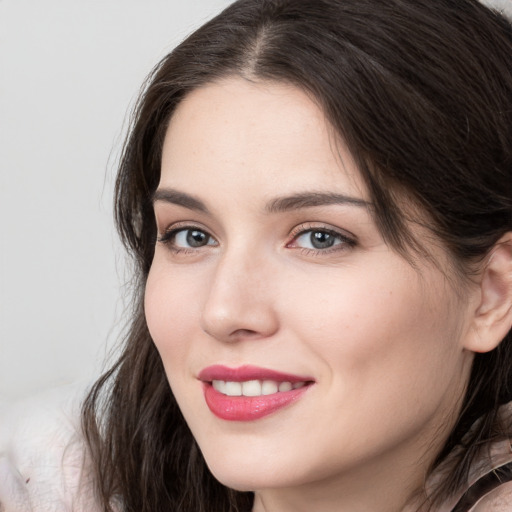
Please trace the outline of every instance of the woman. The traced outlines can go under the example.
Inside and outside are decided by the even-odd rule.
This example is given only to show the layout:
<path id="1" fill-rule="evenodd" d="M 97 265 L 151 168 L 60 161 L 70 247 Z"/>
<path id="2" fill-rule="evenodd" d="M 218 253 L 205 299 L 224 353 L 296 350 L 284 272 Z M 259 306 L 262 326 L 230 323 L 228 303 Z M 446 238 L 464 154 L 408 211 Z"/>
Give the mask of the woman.
<path id="1" fill-rule="evenodd" d="M 120 360 L 95 385 L 83 407 L 83 425 L 99 510 L 142 511 L 419 511 L 512 510 L 511 423 L 507 405 L 512 399 L 512 27 L 505 17 L 473 0 L 240 0 L 193 34 L 158 65 L 141 98 L 120 166 L 116 194 L 116 217 L 122 238 L 135 260 L 136 280 L 133 319 Z"/>
<path id="2" fill-rule="evenodd" d="M 510 462 L 510 423 L 502 406 L 511 400 L 512 216 L 512 30 L 505 18 L 474 1 L 243 1 L 237 2 L 199 30 L 162 61 L 150 79 L 135 116 L 117 182 L 117 219 L 123 239 L 136 260 L 138 281 L 133 322 L 121 360 L 93 389 L 84 409 L 84 423 L 104 509 L 116 502 L 121 510 L 180 510 L 327 511 L 468 510 L 484 495 L 510 509 L 510 465 L 501 467 L 505 484 L 497 487 L 486 475 L 495 466 Z"/>
<path id="3" fill-rule="evenodd" d="M 155 69 L 140 103 L 122 161 L 117 186 L 117 219 L 124 241 L 136 259 L 138 281 L 133 322 L 121 360 L 94 388 L 84 408 L 84 423 L 104 509 L 112 501 L 122 510 L 371 510 L 467 510 L 479 497 L 478 485 L 465 495 L 466 487 L 508 456 L 510 425 L 501 406 L 511 400 L 512 207 L 512 34 L 509 22 L 475 1 L 247 1 L 237 2 L 182 43 Z M 496 462 L 487 462 L 483 443 L 499 447 Z"/>

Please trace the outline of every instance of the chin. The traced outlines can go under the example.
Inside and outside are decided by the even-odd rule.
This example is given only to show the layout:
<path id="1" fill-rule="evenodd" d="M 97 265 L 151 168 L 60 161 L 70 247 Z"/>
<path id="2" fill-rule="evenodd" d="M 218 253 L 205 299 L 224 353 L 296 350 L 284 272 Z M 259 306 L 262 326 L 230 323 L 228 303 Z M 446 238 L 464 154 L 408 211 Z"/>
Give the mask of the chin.
<path id="1" fill-rule="evenodd" d="M 264 475 L 251 473 L 248 474 L 237 471 L 212 471 L 211 469 L 212 474 L 220 483 L 229 488 L 242 492 L 253 492 L 259 490 L 274 488 L 286 488 L 294 485 L 294 482 L 288 482 L 269 477 Z"/>
<path id="2" fill-rule="evenodd" d="M 261 465 L 253 462 L 228 459 L 218 460 L 209 460 L 209 458 L 205 458 L 208 467 L 213 475 L 219 482 L 228 487 L 238 491 L 254 491 L 257 489 L 271 487 L 271 482 L 275 482 L 274 474 L 270 471 L 266 471 Z"/>
<path id="3" fill-rule="evenodd" d="M 225 457 L 213 456 L 207 453 L 205 459 L 209 469 L 215 478 L 225 486 L 238 491 L 252 491 L 275 488 L 285 488 L 303 484 L 308 480 L 308 475 L 301 471 L 296 471 L 303 467 L 298 460 L 289 461 L 283 460 L 273 460 L 271 456 L 258 457 L 256 453 L 247 450 L 246 452 L 239 452 L 245 457 Z"/>

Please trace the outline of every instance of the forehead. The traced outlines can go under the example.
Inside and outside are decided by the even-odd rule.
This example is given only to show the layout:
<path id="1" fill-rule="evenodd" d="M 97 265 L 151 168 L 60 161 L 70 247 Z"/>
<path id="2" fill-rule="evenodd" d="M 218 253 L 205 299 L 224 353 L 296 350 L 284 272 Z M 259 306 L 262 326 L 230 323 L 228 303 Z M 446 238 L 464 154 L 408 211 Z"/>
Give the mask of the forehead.
<path id="1" fill-rule="evenodd" d="M 277 188 L 291 191 L 295 188 L 337 191 L 368 199 L 358 170 L 349 152 L 327 122 L 323 112 L 309 96 L 299 89 L 290 85 L 272 82 L 250 82 L 241 78 L 230 78 L 201 87 L 190 93 L 178 106 L 169 124 L 164 143 L 160 186 L 185 187 L 195 181 L 209 187 L 222 183 L 241 194 L 246 190 L 259 191 L 263 181 L 275 193 Z"/>

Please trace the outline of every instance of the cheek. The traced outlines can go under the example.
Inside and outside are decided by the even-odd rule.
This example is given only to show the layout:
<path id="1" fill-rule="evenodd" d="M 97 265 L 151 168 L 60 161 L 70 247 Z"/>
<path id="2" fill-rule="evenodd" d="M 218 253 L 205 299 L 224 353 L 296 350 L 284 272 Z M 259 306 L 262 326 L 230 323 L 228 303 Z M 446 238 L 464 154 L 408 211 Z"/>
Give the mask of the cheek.
<path id="1" fill-rule="evenodd" d="M 452 314 L 455 304 L 442 285 L 434 283 L 425 286 L 418 276 L 407 268 L 391 273 L 368 271 L 363 274 L 354 269 L 336 281 L 324 282 L 321 299 L 313 292 L 319 280 L 312 280 L 300 289 L 290 290 L 294 300 L 289 304 L 288 313 L 295 330 L 295 339 L 300 339 L 303 346 L 307 345 L 306 360 L 320 363 L 322 382 L 322 396 L 318 400 L 319 408 L 318 417 L 325 416 L 324 423 L 332 426 L 333 439 L 344 438 L 347 442 L 341 451 L 336 451 L 331 444 L 324 455 L 332 459 L 334 464 L 346 457 L 359 457 L 368 450 L 377 452 L 391 446 L 396 446 L 422 431 L 435 431 L 444 420 L 462 392 L 465 376 L 462 354 L 458 340 L 459 321 L 456 314 Z"/>
<path id="2" fill-rule="evenodd" d="M 460 324 L 453 301 L 453 292 L 447 291 L 441 281 L 432 281 L 427 284 L 409 267 L 405 265 L 400 268 L 368 266 L 363 273 L 354 268 L 348 270 L 336 280 L 324 281 L 321 295 L 314 290 L 320 281 L 313 279 L 300 289 L 292 290 L 291 294 L 294 298 L 289 307 L 289 316 L 294 315 L 296 332 L 309 347 L 315 357 L 323 359 L 337 388 L 344 389 L 353 396 L 372 395 L 380 397 L 388 392 L 391 401 L 398 391 L 419 394 L 427 387 L 446 386 L 454 371 L 461 353 L 458 341 Z"/>
<path id="3" fill-rule="evenodd" d="M 191 331 L 197 318 L 198 297 L 192 281 L 181 278 L 179 274 L 162 270 L 162 266 L 155 261 L 150 271 L 146 286 L 144 303 L 146 320 L 150 334 L 161 356 L 168 375 L 173 374 L 170 367 L 183 368 L 183 362 L 186 358 L 190 345 Z"/>

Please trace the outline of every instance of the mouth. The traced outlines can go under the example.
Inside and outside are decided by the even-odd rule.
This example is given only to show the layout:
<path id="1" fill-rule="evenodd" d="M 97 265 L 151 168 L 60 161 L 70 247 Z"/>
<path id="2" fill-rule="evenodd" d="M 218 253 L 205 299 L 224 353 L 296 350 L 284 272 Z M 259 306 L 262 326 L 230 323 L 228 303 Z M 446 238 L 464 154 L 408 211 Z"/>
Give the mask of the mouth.
<path id="1" fill-rule="evenodd" d="M 206 368 L 199 373 L 199 378 L 203 383 L 203 390 L 206 403 L 212 413 L 223 420 L 234 421 L 252 421 L 270 415 L 300 399 L 309 388 L 314 384 L 314 380 L 308 377 L 292 375 L 252 366 L 244 366 L 237 368 L 230 368 L 217 365 Z"/>

